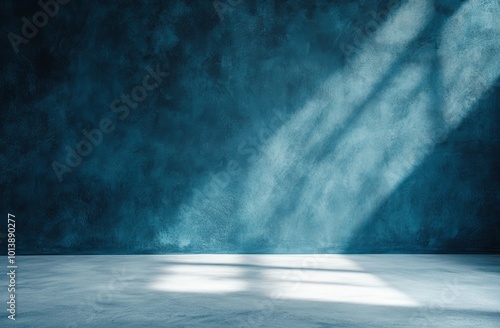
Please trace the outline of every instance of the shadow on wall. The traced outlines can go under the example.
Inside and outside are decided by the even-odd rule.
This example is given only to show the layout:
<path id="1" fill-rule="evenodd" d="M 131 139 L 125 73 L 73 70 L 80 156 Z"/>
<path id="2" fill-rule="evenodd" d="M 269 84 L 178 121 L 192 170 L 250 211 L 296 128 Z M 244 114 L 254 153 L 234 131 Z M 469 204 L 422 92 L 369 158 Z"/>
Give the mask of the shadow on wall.
<path id="1" fill-rule="evenodd" d="M 2 117 L 3 145 L 9 151 L 1 159 L 8 169 L 1 182 L 9 192 L 2 195 L 2 204 L 11 208 L 16 216 L 28 218 L 17 230 L 23 238 L 18 251 L 28 253 L 183 252 L 310 252 L 376 249 L 376 240 L 388 244 L 390 235 L 358 244 L 355 234 L 370 235 L 362 229 L 376 223 L 366 221 L 430 153 L 446 151 L 441 144 L 471 110 L 473 104 L 467 101 L 468 85 L 479 79 L 481 85 L 473 93 L 474 99 L 498 77 L 497 1 L 455 1 L 403 0 L 373 28 L 373 12 L 382 13 L 391 1 L 298 3 L 270 2 L 245 2 L 232 10 L 221 23 L 210 2 L 187 6 L 182 1 L 124 5 L 117 3 L 99 5 L 69 3 L 56 18 L 11 61 L 5 60 L 8 73 L 0 91 L 12 100 Z M 162 62 L 171 75 L 117 127 L 115 132 L 60 184 L 51 170 L 51 161 L 65 157 L 64 147 L 81 139 L 81 131 L 95 125 L 114 99 L 142 80 L 146 66 Z M 451 218 L 449 206 L 427 220 L 443 220 L 438 225 L 401 223 L 404 231 L 420 231 L 415 245 L 400 237 L 403 249 L 412 245 L 429 248 L 452 247 L 447 238 L 471 232 L 467 240 L 486 246 L 480 233 L 491 230 L 493 211 L 486 210 L 498 196 L 488 195 L 472 221 L 465 211 L 459 218 Z M 241 171 L 227 186 L 208 195 L 212 175 L 237 162 Z M 464 135 L 453 150 L 466 157 L 468 144 L 482 143 L 479 129 L 472 135 Z M 17 8 L 14 2 L 5 2 L 13 15 L 6 28 L 18 28 L 20 17 L 34 8 Z M 461 189 L 449 182 L 446 187 L 458 193 L 454 199 L 472 199 L 472 188 Z M 428 213 L 433 204 L 452 201 L 443 190 L 424 206 Z M 466 230 L 437 233 L 449 218 L 457 229 L 471 223 Z M 461 177 L 464 168 L 456 164 L 447 166 L 450 177 Z M 397 208 L 388 207 L 384 215 L 395 225 Z M 274 125 L 262 142 L 260 133 L 263 125 Z M 445 155 L 434 155 L 424 163 L 443 162 Z M 356 32 L 367 27 L 371 33 L 360 38 Z M 274 109 L 287 114 L 277 123 Z M 495 160 L 491 154 L 481 153 L 484 162 Z M 342 45 L 354 45 L 356 49 L 348 54 Z M 416 213 L 411 222 L 422 220 Z M 17 67 L 29 67 L 18 74 Z"/>
<path id="2" fill-rule="evenodd" d="M 367 252 L 498 252 L 500 248 L 500 222 L 497 217 L 500 212 L 500 130 L 500 88 L 487 99 L 483 100 L 473 112 L 451 133 L 435 146 L 434 150 L 416 170 L 390 195 L 361 227 L 355 231 L 346 252 L 350 253 Z"/>
<path id="3" fill-rule="evenodd" d="M 294 114 L 330 75 L 344 65 L 347 55 L 340 50 L 339 44 L 352 44 L 358 28 L 372 19 L 370 12 L 387 7 L 388 1 L 372 1 L 359 4 L 329 1 L 307 2 L 243 2 L 226 13 L 222 22 L 212 1 L 151 1 L 146 4 L 114 2 L 104 3 L 70 1 L 28 44 L 21 44 L 16 55 L 6 38 L 0 57 L 5 68 L 0 95 L 9 101 L 2 115 L 2 146 L 7 150 L 1 159 L 7 170 L 0 180 L 7 193 L 2 194 L 1 203 L 21 217 L 28 218 L 17 230 L 23 238 L 18 246 L 20 252 L 37 253 L 179 251 L 179 242 L 163 243 L 163 236 L 172 237 L 172 228 L 183 219 L 176 216 L 180 205 L 188 202 L 212 172 L 219 172 L 232 159 L 240 160 L 242 168 L 246 168 L 248 153 L 241 154 L 237 146 L 246 141 L 245 150 L 259 151 L 261 145 L 248 145 L 258 134 L 262 126 L 272 124 L 275 109 Z M 104 115 L 115 123 L 116 129 L 59 184 L 51 166 L 54 160 L 65 164 L 66 146 L 74 147 L 84 137 L 80 131 L 94 129 Z M 158 64 L 171 75 L 122 121 L 108 107 L 143 79 L 146 67 Z M 11 31 L 20 35 L 24 17 L 31 18 L 41 7 L 35 2 L 30 4 L 13 1 L 2 1 L 0 14 L 5 24 L 4 35 Z M 228 235 L 217 236 L 220 224 L 214 220 L 215 224 L 205 226 L 207 235 L 214 235 L 227 246 Z M 223 250 L 219 243 L 213 250 Z"/>
<path id="4" fill-rule="evenodd" d="M 477 103 L 494 85 L 500 71 L 498 64 L 498 43 L 493 41 L 500 33 L 494 17 L 499 5 L 490 1 L 486 7 L 473 0 L 465 2 L 455 2 L 446 6 L 434 1 L 408 1 L 393 14 L 391 19 L 371 36 L 375 44 L 367 42 L 349 65 L 333 73 L 303 107 L 272 136 L 242 181 L 234 189 L 221 192 L 210 205 L 209 211 L 195 215 L 184 211 L 178 230 L 172 229 L 172 236 L 186 252 L 247 252 L 251 253 L 330 252 L 340 252 L 353 245 L 356 231 L 373 213 L 451 132 L 472 112 L 477 109 Z M 434 235 L 435 226 L 428 225 L 420 227 L 429 235 Z M 473 231 L 470 242 L 485 238 L 477 231 Z M 442 215 L 437 226 L 446 225 L 450 216 Z M 443 233 L 439 242 L 442 246 L 450 240 Z M 467 137 L 477 141 L 481 134 L 476 133 Z M 440 195 L 439 202 L 449 201 L 445 195 Z M 428 247 L 437 242 L 429 238 Z M 482 229 L 489 232 L 488 221 Z M 465 191 L 460 197 L 471 196 Z M 495 108 L 495 101 L 487 105 Z M 422 249 L 415 245 L 414 252 Z M 467 222 L 466 215 L 460 221 Z"/>

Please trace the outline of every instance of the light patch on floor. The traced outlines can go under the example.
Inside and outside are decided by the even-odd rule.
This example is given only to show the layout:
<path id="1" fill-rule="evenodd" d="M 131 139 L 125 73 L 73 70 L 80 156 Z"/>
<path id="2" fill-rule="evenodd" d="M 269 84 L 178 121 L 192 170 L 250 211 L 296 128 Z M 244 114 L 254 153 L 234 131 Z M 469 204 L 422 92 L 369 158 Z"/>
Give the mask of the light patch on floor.
<path id="1" fill-rule="evenodd" d="M 336 255 L 314 254 L 292 255 L 219 255 L 199 254 L 186 255 L 19 256 L 17 260 L 16 313 L 16 327 L 185 327 L 242 327 L 246 328 L 269 327 L 380 327 L 498 327 L 500 308 L 500 255 Z M 7 314 L 0 320 L 0 326 L 7 320 Z"/>
<path id="2" fill-rule="evenodd" d="M 245 263 L 241 263 L 241 257 L 230 255 L 205 255 L 201 257 L 188 255 L 179 259 L 177 264 L 170 264 L 163 269 L 164 273 L 148 286 L 154 290 L 159 290 L 169 292 L 194 293 L 225 293 L 251 291 L 257 289 L 261 289 L 267 297 L 283 300 L 289 299 L 364 304 L 404 306 L 418 306 L 418 303 L 396 289 L 392 288 L 374 275 L 363 271 L 357 264 L 342 255 L 334 256 L 334 262 L 326 261 L 326 268 L 318 265 L 318 261 L 311 261 L 305 256 L 300 263 L 300 254 L 292 267 L 274 267 L 273 263 L 286 263 L 287 256 L 262 257 L 260 264 L 246 265 L 254 273 L 248 276 L 244 274 Z"/>

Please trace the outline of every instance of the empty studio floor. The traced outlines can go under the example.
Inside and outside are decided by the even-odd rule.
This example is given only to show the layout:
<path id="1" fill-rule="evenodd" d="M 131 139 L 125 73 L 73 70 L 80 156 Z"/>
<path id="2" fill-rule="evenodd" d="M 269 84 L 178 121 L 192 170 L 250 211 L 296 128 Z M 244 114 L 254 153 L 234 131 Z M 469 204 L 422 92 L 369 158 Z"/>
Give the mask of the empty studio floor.
<path id="1" fill-rule="evenodd" d="M 23 327 L 134 327 L 138 326 L 161 327 L 471 327 L 497 327 L 500 319 L 500 283 L 500 255 L 323 255 L 319 254 L 287 255 L 201 255 L 32 256 L 23 256 L 18 259 L 19 309 L 16 325 Z"/>

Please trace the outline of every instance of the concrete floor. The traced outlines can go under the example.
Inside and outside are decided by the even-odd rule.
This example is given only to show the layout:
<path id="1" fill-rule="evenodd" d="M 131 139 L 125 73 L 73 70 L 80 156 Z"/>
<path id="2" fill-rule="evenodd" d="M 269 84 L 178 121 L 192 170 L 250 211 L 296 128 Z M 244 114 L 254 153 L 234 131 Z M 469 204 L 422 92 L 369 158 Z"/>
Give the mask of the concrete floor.
<path id="1" fill-rule="evenodd" d="M 17 312 L 15 326 L 22 327 L 265 327 L 500 327 L 500 255 L 161 255 L 133 255 L 129 256 L 18 256 L 17 261 Z M 6 322 L 8 313 L 4 311 L 1 327 Z"/>

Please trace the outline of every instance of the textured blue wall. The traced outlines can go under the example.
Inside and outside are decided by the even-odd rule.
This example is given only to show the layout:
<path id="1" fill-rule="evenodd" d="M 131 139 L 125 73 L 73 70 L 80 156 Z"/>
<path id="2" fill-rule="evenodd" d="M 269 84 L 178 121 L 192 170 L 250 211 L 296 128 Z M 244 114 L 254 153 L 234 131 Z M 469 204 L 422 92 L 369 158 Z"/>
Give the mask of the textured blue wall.
<path id="1" fill-rule="evenodd" d="M 3 211 L 17 215 L 17 251 L 24 253 L 252 252 L 434 252 L 499 251 L 500 243 L 499 75 L 500 71 L 500 5 L 497 0 L 477 1 L 171 1 L 122 2 L 72 1 L 64 5 L 35 33 L 22 30 L 25 16 L 30 22 L 41 7 L 36 1 L 2 1 L 1 6 L 3 45 L 1 51 L 1 178 Z"/>

